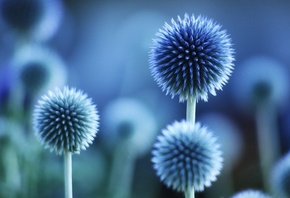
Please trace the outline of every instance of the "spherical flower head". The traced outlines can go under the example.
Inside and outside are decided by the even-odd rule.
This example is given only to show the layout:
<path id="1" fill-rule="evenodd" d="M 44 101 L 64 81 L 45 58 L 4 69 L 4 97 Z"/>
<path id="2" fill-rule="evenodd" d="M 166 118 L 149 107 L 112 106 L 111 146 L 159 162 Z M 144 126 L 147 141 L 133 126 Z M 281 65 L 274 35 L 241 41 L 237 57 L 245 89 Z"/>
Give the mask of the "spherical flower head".
<path id="1" fill-rule="evenodd" d="M 250 189 L 249 190 L 245 190 L 238 193 L 231 197 L 234 198 L 271 198 L 270 196 L 258 190 L 254 190 Z"/>
<path id="2" fill-rule="evenodd" d="M 127 141 L 127 143 L 135 154 L 140 155 L 147 153 L 151 148 L 156 136 L 157 130 L 157 124 L 152 111 L 144 104 L 139 100 L 135 98 L 127 98 L 123 97 L 112 101 L 108 104 L 104 110 L 103 121 L 106 133 L 103 134 L 107 136 L 108 141 L 106 142 L 116 145 L 116 142 L 120 141 Z"/>
<path id="3" fill-rule="evenodd" d="M 21 84 L 25 91 L 31 94 L 36 94 L 44 90 L 50 89 L 55 87 L 62 86 L 65 84 L 67 78 L 66 67 L 65 65 L 59 56 L 51 50 L 47 48 L 34 45 L 28 45 L 18 49 L 15 56 L 12 64 L 17 70 L 19 74 L 19 79 Z"/>
<path id="4" fill-rule="evenodd" d="M 237 71 L 233 77 L 232 90 L 234 98 L 239 104 L 240 106 L 249 107 L 252 109 L 253 105 L 255 107 L 260 104 L 267 103 L 281 104 L 288 99 L 289 93 L 288 84 L 289 86 L 289 72 L 287 67 L 286 67 L 278 61 L 270 57 L 258 55 L 250 58 L 244 61 L 237 69 Z"/>
<path id="5" fill-rule="evenodd" d="M 52 36 L 59 25 L 62 14 L 62 6 L 61 1 L 57 0 L 52 0 L 48 1 L 44 0 L 0 0 L 1 18 L 7 25 L 17 33 L 27 36 L 35 38 L 39 40 L 45 40 Z"/>
<path id="6" fill-rule="evenodd" d="M 99 116 L 95 105 L 93 104 L 91 99 L 84 93 L 73 88 L 64 87 L 63 89 L 56 89 L 53 91 L 49 91 L 47 95 L 43 95 L 36 106 L 34 113 L 34 127 L 38 138 L 45 147 L 59 154 L 69 151 L 73 153 L 78 153 L 81 149 L 85 150 L 93 141 L 98 130 L 99 122 Z"/>
<path id="7" fill-rule="evenodd" d="M 286 198 L 290 197 L 290 188 L 289 190 L 290 183 L 290 153 L 288 153 L 280 159 L 274 167 L 273 169 L 272 176 L 271 185 L 276 196 L 277 197 L 282 198 Z"/>
<path id="8" fill-rule="evenodd" d="M 162 90 L 173 97 L 178 94 L 181 102 L 193 97 L 207 101 L 209 93 L 216 96 L 216 90 L 221 90 L 223 85 L 227 82 L 233 69 L 234 53 L 231 41 L 225 30 L 222 30 L 220 25 L 211 20 L 201 16 L 196 17 L 185 14 L 183 19 L 178 17 L 176 22 L 173 18 L 170 24 L 165 23 L 163 29 L 160 29 L 153 41 L 153 45 L 149 55 L 149 61 L 150 67 L 153 77 Z"/>
<path id="9" fill-rule="evenodd" d="M 38 22 L 41 18 L 42 17 L 43 9 L 42 2 L 38 0 L 2 0 L 1 3 L 1 10 L 2 16 L 7 23 L 12 27 L 20 31 L 27 31 L 33 28 Z"/>
<path id="10" fill-rule="evenodd" d="M 222 161 L 221 152 L 219 149 L 219 144 L 216 143 L 216 138 L 208 131 L 206 127 L 201 127 L 200 122 L 193 125 L 185 121 L 180 122 L 175 122 L 162 131 L 162 135 L 158 136 L 157 142 L 154 145 L 153 156 L 152 161 L 157 174 L 164 183 L 175 190 L 184 192 L 193 187 L 197 191 L 203 191 L 205 186 L 206 187 L 210 186 L 212 182 L 216 180 L 217 175 L 219 174 L 222 167 Z"/>

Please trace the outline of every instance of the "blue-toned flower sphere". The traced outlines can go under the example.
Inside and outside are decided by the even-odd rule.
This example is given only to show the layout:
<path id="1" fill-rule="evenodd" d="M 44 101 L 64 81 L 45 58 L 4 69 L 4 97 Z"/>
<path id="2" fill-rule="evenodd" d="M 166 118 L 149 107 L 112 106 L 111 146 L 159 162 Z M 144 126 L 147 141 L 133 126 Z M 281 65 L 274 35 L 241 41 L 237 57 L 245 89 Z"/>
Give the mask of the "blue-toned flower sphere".
<path id="1" fill-rule="evenodd" d="M 36 95 L 44 90 L 51 89 L 57 87 L 61 87 L 65 85 L 67 78 L 67 73 L 66 66 L 61 58 L 55 52 L 48 48 L 42 46 L 34 45 L 26 45 L 16 50 L 15 56 L 12 63 L 18 73 L 18 78 L 22 88 L 28 93 L 32 95 Z"/>
<path id="2" fill-rule="evenodd" d="M 28 31 L 36 26 L 39 21 L 42 17 L 44 7 L 42 1 L 38 0 L 1 0 L 1 10 L 2 16 L 6 23 L 7 23 L 13 28 L 14 28 L 19 31 L 24 31 L 24 32 Z"/>
<path id="3" fill-rule="evenodd" d="M 234 53 L 232 46 L 231 40 L 225 30 L 222 30 L 220 25 L 211 20 L 201 16 L 196 17 L 185 14 L 183 19 L 178 17 L 176 22 L 173 18 L 170 24 L 165 23 L 163 29 L 160 29 L 153 41 L 153 45 L 149 55 L 149 63 L 152 74 L 157 83 L 165 92 L 173 97 L 178 94 L 181 102 L 192 97 L 200 98 L 206 102 L 208 98 L 208 93 L 215 95 L 217 90 L 221 90 L 223 85 L 227 82 L 233 69 Z"/>
<path id="4" fill-rule="evenodd" d="M 270 196 L 258 190 L 254 190 L 250 189 L 249 190 L 245 190 L 238 193 L 231 197 L 232 198 L 271 198 Z"/>
<path id="5" fill-rule="evenodd" d="M 103 125 L 105 128 L 106 133 L 103 134 L 106 136 L 107 141 L 106 142 L 112 147 L 118 143 L 118 141 L 127 141 L 127 145 L 131 148 L 134 153 L 140 155 L 147 153 L 151 148 L 156 136 L 157 130 L 157 125 L 156 120 L 153 113 L 148 106 L 147 106 L 140 100 L 136 98 L 127 98 L 123 97 L 112 101 L 108 104 L 104 110 L 103 117 Z"/>
<path id="6" fill-rule="evenodd" d="M 60 23 L 62 16 L 63 9 L 62 2 L 58 0 L 4 0 L 0 0 L 0 19 L 11 29 L 15 32 L 21 35 L 27 36 L 39 40 L 45 40 L 52 36 L 56 31 Z"/>
<path id="7" fill-rule="evenodd" d="M 199 122 L 194 125 L 185 121 L 175 122 L 162 131 L 162 135 L 158 136 L 157 142 L 154 145 L 153 156 L 152 161 L 157 174 L 164 183 L 175 190 L 184 192 L 193 187 L 197 191 L 203 191 L 205 186 L 206 187 L 210 186 L 212 182 L 216 180 L 217 175 L 219 174 L 222 167 L 222 161 L 221 152 L 214 136 L 208 131 L 206 127 L 202 127 Z"/>
<path id="8" fill-rule="evenodd" d="M 282 198 L 286 198 L 290 197 L 290 187 L 289 189 L 290 183 L 290 152 L 289 152 L 279 160 L 273 169 L 272 176 L 271 184 L 274 194 L 275 192 L 276 197 Z"/>
<path id="9" fill-rule="evenodd" d="M 93 141 L 98 130 L 99 122 L 98 123 L 99 117 L 96 107 L 88 96 L 81 91 L 79 91 L 73 88 L 64 87 L 63 89 L 56 89 L 53 91 L 49 91 L 47 95 L 43 95 L 36 106 L 34 113 L 34 127 L 38 138 L 45 147 L 59 154 L 69 151 L 73 153 L 78 153 L 81 149 L 85 150 Z"/>
<path id="10" fill-rule="evenodd" d="M 232 80 L 231 88 L 234 101 L 247 110 L 252 109 L 258 105 L 266 103 L 271 103 L 280 105 L 284 103 L 288 100 L 289 94 L 289 68 L 277 60 L 267 56 L 262 55 L 258 55 L 247 59 L 237 68 Z"/>

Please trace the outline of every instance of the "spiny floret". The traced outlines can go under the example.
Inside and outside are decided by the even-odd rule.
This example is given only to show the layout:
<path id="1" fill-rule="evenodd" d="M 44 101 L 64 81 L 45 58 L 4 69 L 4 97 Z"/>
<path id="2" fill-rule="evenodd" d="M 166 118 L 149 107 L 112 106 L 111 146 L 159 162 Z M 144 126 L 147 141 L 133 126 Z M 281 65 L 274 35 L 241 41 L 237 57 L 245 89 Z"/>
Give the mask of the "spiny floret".
<path id="1" fill-rule="evenodd" d="M 185 101 L 192 97 L 200 98 L 206 102 L 208 98 L 208 92 L 216 96 L 216 90 L 221 90 L 223 85 L 226 84 L 233 69 L 234 53 L 231 41 L 225 30 L 221 30 L 221 26 L 211 20 L 201 16 L 196 17 L 185 14 L 184 19 L 178 17 L 177 21 L 171 19 L 171 24 L 165 23 L 164 27 L 157 32 L 156 37 L 153 41 L 153 45 L 149 55 L 149 63 L 152 74 L 157 83 L 165 92 L 173 97 L 178 94 L 180 101 Z"/>
<path id="2" fill-rule="evenodd" d="M 245 190 L 238 193 L 233 196 L 232 198 L 271 198 L 270 196 L 258 190 L 248 189 L 249 190 Z"/>
<path id="3" fill-rule="evenodd" d="M 193 187 L 197 191 L 203 191 L 205 186 L 206 187 L 210 186 L 212 182 L 216 180 L 217 175 L 219 174 L 222 167 L 222 162 L 221 151 L 219 150 L 219 146 L 216 142 L 216 138 L 208 131 L 206 127 L 201 127 L 200 122 L 193 125 L 191 123 L 184 121 L 179 122 L 175 122 L 162 131 L 162 135 L 158 136 L 157 142 L 154 145 L 153 156 L 152 161 L 157 174 L 164 183 L 175 190 L 185 192 Z"/>
<path id="4" fill-rule="evenodd" d="M 37 105 L 34 112 L 34 125 L 37 137 L 45 147 L 59 154 L 69 151 L 73 153 L 77 153 L 82 149 L 86 149 L 93 141 L 98 130 L 99 122 L 99 116 L 95 105 L 93 104 L 91 99 L 84 93 L 73 88 L 64 87 L 62 90 L 56 89 L 53 91 L 49 91 L 47 95 L 42 96 Z"/>

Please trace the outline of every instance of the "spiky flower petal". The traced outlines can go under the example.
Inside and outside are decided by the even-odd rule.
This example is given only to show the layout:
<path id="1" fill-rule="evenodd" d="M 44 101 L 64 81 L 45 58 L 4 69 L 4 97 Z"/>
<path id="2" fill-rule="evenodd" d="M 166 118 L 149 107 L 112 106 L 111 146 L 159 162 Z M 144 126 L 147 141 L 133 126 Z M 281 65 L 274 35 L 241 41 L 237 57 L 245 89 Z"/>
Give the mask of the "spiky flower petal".
<path id="1" fill-rule="evenodd" d="M 282 198 L 286 198 L 290 197 L 290 188 L 289 190 L 290 182 L 290 153 L 288 153 L 278 161 L 276 165 L 274 166 L 272 176 L 271 185 L 272 183 L 273 192 L 275 193 L 276 197 Z"/>
<path id="2" fill-rule="evenodd" d="M 150 68 L 153 76 L 159 86 L 168 94 L 173 96 L 178 95 L 181 102 L 193 96 L 202 100 L 207 101 L 208 97 L 208 92 L 214 96 L 217 90 L 221 90 L 223 85 L 227 82 L 233 69 L 234 53 L 231 41 L 225 30 L 222 30 L 220 25 L 211 20 L 201 16 L 196 17 L 185 14 L 184 19 L 178 17 L 176 22 L 173 18 L 170 24 L 165 23 L 164 27 L 156 35 L 156 37 L 153 41 L 153 46 L 150 52 L 149 57 Z"/>
<path id="3" fill-rule="evenodd" d="M 219 174 L 222 167 L 222 162 L 221 151 L 219 150 L 219 146 L 216 142 L 216 138 L 208 131 L 206 127 L 201 127 L 200 123 L 196 123 L 194 126 L 190 123 L 185 121 L 180 122 L 175 122 L 162 131 L 162 135 L 158 136 L 157 142 L 154 145 L 152 162 L 154 163 L 154 168 L 160 178 L 167 186 L 179 191 L 184 191 L 184 192 L 193 187 L 197 191 L 203 191 L 205 186 L 206 187 L 210 186 L 212 182 L 216 180 L 217 175 Z"/>
<path id="4" fill-rule="evenodd" d="M 270 196 L 258 190 L 254 190 L 250 189 L 249 190 L 245 190 L 238 193 L 231 197 L 234 198 L 271 198 Z"/>
<path id="5" fill-rule="evenodd" d="M 58 89 L 54 91 L 49 91 L 47 95 L 42 96 L 37 105 L 34 112 L 34 125 L 37 137 L 45 147 L 59 154 L 69 151 L 73 153 L 77 153 L 82 149 L 86 149 L 93 141 L 98 130 L 99 122 L 98 124 L 99 116 L 96 107 L 92 102 L 92 100 L 84 93 L 73 88 L 64 87 L 62 90 Z"/>

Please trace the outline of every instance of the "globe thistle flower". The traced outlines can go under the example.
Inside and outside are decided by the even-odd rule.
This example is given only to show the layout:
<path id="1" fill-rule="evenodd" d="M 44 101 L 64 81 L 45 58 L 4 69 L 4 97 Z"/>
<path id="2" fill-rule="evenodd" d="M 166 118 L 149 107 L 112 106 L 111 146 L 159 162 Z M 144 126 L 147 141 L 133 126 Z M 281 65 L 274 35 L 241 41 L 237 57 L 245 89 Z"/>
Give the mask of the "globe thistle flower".
<path id="1" fill-rule="evenodd" d="M 60 57 L 50 49 L 44 47 L 33 45 L 27 45 L 17 50 L 16 54 L 13 61 L 13 64 L 18 71 L 19 75 L 20 82 L 25 91 L 31 95 L 35 95 L 43 90 L 51 89 L 59 86 L 63 86 L 65 84 L 67 77 L 66 69 L 65 65 Z"/>
<path id="2" fill-rule="evenodd" d="M 43 95 L 39 101 L 34 111 L 34 127 L 38 138 L 45 147 L 59 154 L 63 154 L 66 151 L 77 153 L 82 149 L 86 149 L 92 142 L 98 130 L 99 122 L 99 116 L 95 106 L 90 98 L 88 98 L 86 94 L 73 88 L 64 87 L 63 89 L 56 89 L 53 91 L 49 91 L 47 95 Z"/>
<path id="3" fill-rule="evenodd" d="M 212 182 L 216 180 L 217 175 L 219 174 L 222 167 L 222 162 L 221 151 L 219 150 L 219 146 L 216 142 L 216 138 L 208 131 L 206 127 L 202 127 L 199 122 L 194 125 L 185 121 L 175 122 L 162 131 L 162 135 L 158 136 L 157 142 L 154 145 L 152 162 L 154 163 L 154 168 L 161 180 L 169 187 L 173 188 L 174 190 L 186 192 L 193 187 L 197 191 L 203 191 L 205 186 L 206 187 L 210 186 Z"/>
<path id="4" fill-rule="evenodd" d="M 110 102 L 104 110 L 103 121 L 104 126 L 107 132 L 103 135 L 106 135 L 108 140 L 107 142 L 116 145 L 116 141 L 125 140 L 130 146 L 135 153 L 139 155 L 146 153 L 151 147 L 154 140 L 156 136 L 157 130 L 157 124 L 155 120 L 152 112 L 140 101 L 136 99 L 132 98 L 119 98 L 111 102 Z"/>
<path id="5" fill-rule="evenodd" d="M 60 0 L 52 0 L 48 1 L 44 0 L 0 0 L 1 17 L 2 21 L 5 23 L 18 34 L 23 35 L 39 40 L 45 40 L 51 37 L 55 32 L 61 20 L 63 8 Z"/>
<path id="6" fill-rule="evenodd" d="M 238 193 L 231 197 L 234 198 L 271 198 L 270 196 L 258 190 L 254 190 L 250 189 L 249 190 L 245 190 Z"/>
<path id="7" fill-rule="evenodd" d="M 277 162 L 274 166 L 272 173 L 272 177 L 271 184 L 273 191 L 274 192 L 276 196 L 275 197 L 283 198 L 287 198 L 290 197 L 290 188 L 289 190 L 290 182 L 290 153 L 288 153 Z"/>
<path id="8" fill-rule="evenodd" d="M 265 56 L 254 56 L 244 61 L 237 70 L 236 75 L 233 79 L 232 88 L 233 95 L 235 100 L 242 106 L 247 107 L 252 107 L 263 103 L 268 102 L 276 104 L 282 104 L 286 99 L 289 94 L 288 88 L 289 80 L 289 74 L 288 69 L 278 61 L 269 57 Z"/>
<path id="9" fill-rule="evenodd" d="M 156 35 L 156 37 L 153 41 L 153 45 L 149 55 L 149 63 L 152 74 L 155 80 L 162 90 L 173 97 L 178 94 L 180 101 L 185 101 L 192 97 L 199 98 L 205 101 L 208 99 L 208 93 L 216 96 L 216 90 L 221 90 L 223 85 L 226 84 L 233 69 L 234 53 L 232 46 L 231 40 L 225 30 L 222 30 L 220 25 L 211 20 L 201 16 L 196 17 L 185 14 L 183 19 L 178 16 L 177 21 L 171 19 L 171 24 L 165 23 L 164 27 Z"/>

